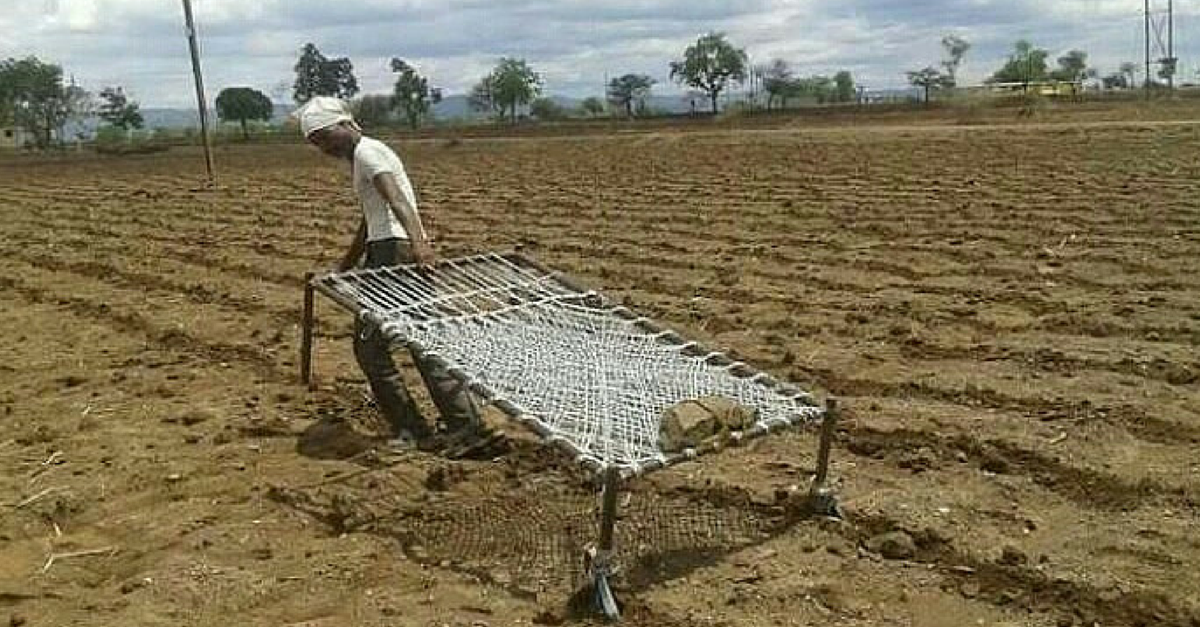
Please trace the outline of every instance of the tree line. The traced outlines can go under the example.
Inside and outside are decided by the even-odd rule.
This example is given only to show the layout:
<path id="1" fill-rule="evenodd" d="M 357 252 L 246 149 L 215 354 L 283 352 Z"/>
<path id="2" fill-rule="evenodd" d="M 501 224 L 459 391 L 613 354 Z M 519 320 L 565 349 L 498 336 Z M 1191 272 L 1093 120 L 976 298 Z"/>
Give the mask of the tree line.
<path id="1" fill-rule="evenodd" d="M 142 128 L 144 121 L 138 104 L 119 86 L 108 86 L 95 95 L 64 79 L 62 66 L 32 58 L 0 60 L 0 126 L 18 125 L 31 131 L 40 147 L 49 146 L 56 130 L 61 140 L 66 124 L 95 116 L 120 133 Z M 746 51 L 732 44 L 722 32 L 711 32 L 700 37 L 668 64 L 669 80 L 708 99 L 713 115 L 720 111 L 720 97 L 735 85 L 761 86 L 768 109 L 787 106 L 789 100 L 810 99 L 819 103 L 854 102 L 857 98 L 855 81 L 849 70 L 827 75 L 796 76 L 788 62 L 777 58 L 764 65 L 751 66 Z M 524 109 L 537 119 L 554 119 L 568 115 L 558 103 L 544 96 L 544 79 L 524 58 L 502 57 L 493 69 L 474 84 L 466 98 L 472 110 L 515 122 Z M 1088 64 L 1088 53 L 1073 48 L 1058 58 L 1052 68 L 1048 51 L 1022 39 L 985 83 L 1024 86 L 1049 81 L 1077 83 L 1094 78 L 1106 89 L 1128 89 L 1136 86 L 1137 64 L 1124 62 L 1116 72 L 1103 76 Z M 396 116 L 415 129 L 430 116 L 431 107 L 442 100 L 442 90 L 431 85 L 414 64 L 398 57 L 390 61 L 395 80 L 391 94 L 364 96 L 353 101 L 356 115 L 367 124 L 381 124 Z M 293 100 L 299 105 L 320 94 L 351 100 L 361 92 L 349 57 L 326 57 L 314 43 L 305 44 L 294 67 Z M 646 74 L 628 73 L 612 78 L 605 86 L 604 98 L 589 97 L 580 104 L 583 114 L 597 117 L 610 107 L 631 118 L 644 112 L 656 80 Z M 910 85 L 920 90 L 926 103 L 936 92 L 958 88 L 958 72 L 972 44 L 958 35 L 946 35 L 941 41 L 943 56 L 937 63 L 904 73 Z M 248 138 L 250 122 L 272 120 L 275 106 L 264 92 L 242 86 L 223 89 L 214 101 L 220 120 L 238 124 Z M 1162 63 L 1157 78 L 1170 80 L 1176 73 L 1176 62 Z M 1144 85 L 1153 85 L 1153 77 L 1147 76 Z"/>
<path id="2" fill-rule="evenodd" d="M 502 57 L 490 72 L 476 81 L 466 96 L 471 110 L 515 122 L 526 108 L 533 117 L 544 120 L 564 117 L 568 112 L 551 99 L 543 97 L 545 84 L 542 76 L 524 58 Z M 768 68 L 751 68 L 746 51 L 732 44 L 724 33 L 712 32 L 700 37 L 683 51 L 682 57 L 669 63 L 669 77 L 672 82 L 695 90 L 709 100 L 711 113 L 720 111 L 720 97 L 734 85 L 745 83 L 748 77 L 768 74 Z M 387 96 L 365 96 L 355 102 L 356 112 L 366 122 L 381 121 L 398 112 L 411 127 L 417 127 L 441 97 L 441 90 L 430 88 L 427 81 L 410 62 L 397 58 L 392 60 L 392 69 L 397 75 L 393 93 Z M 318 94 L 350 99 L 360 92 L 349 59 L 326 59 L 312 43 L 305 46 L 295 67 L 296 77 L 292 98 L 300 105 Z M 840 102 L 854 100 L 854 81 L 847 70 L 832 77 L 793 78 L 784 61 L 776 60 L 771 67 L 775 70 L 765 81 L 764 88 L 782 103 L 792 96 L 811 95 L 823 102 Z M 585 115 L 596 116 L 604 112 L 608 105 L 630 117 L 643 113 L 656 81 L 647 74 L 629 73 L 612 78 L 605 86 L 605 98 L 590 97 L 582 101 L 580 108 Z"/>
<path id="3" fill-rule="evenodd" d="M 1104 89 L 1130 89 L 1136 86 L 1137 65 L 1132 62 L 1122 63 L 1116 72 L 1101 76 L 1098 68 L 1089 66 L 1087 52 L 1073 48 L 1055 59 L 1056 68 L 1049 65 L 1049 50 L 1037 47 L 1027 40 L 1017 41 L 1001 67 L 985 80 L 986 85 L 1015 85 L 1027 90 L 1030 85 L 1049 82 L 1080 83 L 1086 80 L 1098 80 Z M 922 90 L 924 102 L 929 102 L 932 92 L 952 89 L 958 86 L 957 72 L 972 44 L 957 35 L 948 35 L 942 38 L 943 57 L 938 64 L 906 72 L 909 84 Z M 1157 77 L 1167 81 L 1176 74 L 1177 59 L 1162 60 Z M 1145 77 L 1144 86 L 1154 86 L 1153 77 Z"/>

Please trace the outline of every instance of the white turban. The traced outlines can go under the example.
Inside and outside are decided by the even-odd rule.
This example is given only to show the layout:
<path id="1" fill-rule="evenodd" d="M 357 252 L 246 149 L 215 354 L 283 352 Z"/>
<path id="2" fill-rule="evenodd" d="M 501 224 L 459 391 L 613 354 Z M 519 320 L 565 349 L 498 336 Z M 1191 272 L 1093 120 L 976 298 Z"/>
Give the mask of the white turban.
<path id="1" fill-rule="evenodd" d="M 316 96 L 292 114 L 299 120 L 302 133 L 305 137 L 309 137 L 313 132 L 345 122 L 348 122 L 357 127 L 343 100 L 326 96 Z"/>

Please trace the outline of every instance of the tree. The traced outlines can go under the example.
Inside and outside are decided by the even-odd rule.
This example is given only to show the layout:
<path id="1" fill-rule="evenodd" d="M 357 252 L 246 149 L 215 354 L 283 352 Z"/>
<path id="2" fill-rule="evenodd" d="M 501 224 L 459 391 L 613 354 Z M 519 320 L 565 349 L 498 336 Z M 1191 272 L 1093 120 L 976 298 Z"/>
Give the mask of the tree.
<path id="1" fill-rule="evenodd" d="M 833 94 L 835 102 L 843 103 L 855 100 L 855 86 L 853 78 L 850 72 L 844 70 L 836 73 L 833 79 L 834 83 L 834 92 Z"/>
<path id="2" fill-rule="evenodd" d="M 53 131 L 60 130 L 71 114 L 71 98 L 63 84 L 61 66 L 43 62 L 32 56 L 24 59 L 8 59 L 0 62 L 0 118 L 26 128 L 34 134 L 38 147 L 45 148 L 50 145 Z"/>
<path id="3" fill-rule="evenodd" d="M 809 97 L 821 105 L 835 98 L 835 85 L 833 80 L 827 76 L 815 75 L 810 77 L 795 79 L 792 83 L 790 94 L 797 97 Z"/>
<path id="4" fill-rule="evenodd" d="M 510 112 L 512 122 L 517 122 L 517 107 L 527 105 L 541 93 L 542 79 L 524 60 L 504 57 L 500 61 L 490 76 L 491 100 L 502 116 L 506 110 Z"/>
<path id="5" fill-rule="evenodd" d="M 957 73 L 966 54 L 971 49 L 971 44 L 962 37 L 953 34 L 944 36 L 941 42 L 946 56 L 941 64 L 944 69 L 942 85 L 952 88 L 957 86 Z"/>
<path id="6" fill-rule="evenodd" d="M 421 120 L 428 114 L 435 95 L 440 95 L 440 91 L 430 90 L 427 78 L 421 76 L 413 66 L 398 58 L 392 58 L 391 63 L 392 72 L 398 74 L 393 93 L 393 105 L 400 110 L 412 129 L 418 128 Z"/>
<path id="7" fill-rule="evenodd" d="M 776 98 L 781 99 L 781 107 L 785 109 L 788 96 L 792 94 L 794 90 L 792 71 L 785 60 L 776 58 L 771 61 L 763 72 L 764 79 L 763 86 L 768 95 L 767 108 L 770 111 Z"/>
<path id="8" fill-rule="evenodd" d="M 7 126 L 14 123 L 15 111 L 16 87 L 15 80 L 12 74 L 13 59 L 0 59 L 0 126 Z"/>
<path id="9" fill-rule="evenodd" d="M 350 60 L 344 57 L 333 59 L 326 58 L 313 43 L 306 43 L 298 61 L 294 67 L 296 77 L 293 87 L 293 98 L 297 104 L 302 104 L 317 96 L 329 96 L 348 99 L 359 93 L 359 86 L 353 72 L 353 66 Z"/>
<path id="10" fill-rule="evenodd" d="M 605 108 L 603 99 L 593 96 L 583 100 L 580 106 L 584 113 L 592 117 L 598 116 L 604 112 Z"/>
<path id="11" fill-rule="evenodd" d="M 1054 80 L 1068 82 L 1078 82 L 1089 76 L 1089 71 L 1087 67 L 1087 53 L 1080 50 L 1071 50 L 1064 55 L 1058 58 L 1057 61 L 1059 67 L 1050 73 L 1050 77 Z"/>
<path id="12" fill-rule="evenodd" d="M 928 103 L 930 99 L 931 91 L 939 89 L 951 89 L 957 86 L 957 74 L 963 59 L 971 47 L 970 43 L 962 37 L 951 34 L 943 37 L 941 42 L 944 52 L 944 57 L 940 64 L 940 70 L 935 66 L 928 66 L 919 70 L 905 72 L 910 85 L 923 89 L 923 102 Z"/>
<path id="13" fill-rule="evenodd" d="M 532 101 L 530 105 L 530 111 L 531 115 L 541 121 L 549 121 L 558 120 L 566 117 L 566 113 L 562 106 L 550 98 L 542 97 Z"/>
<path id="14" fill-rule="evenodd" d="M 387 95 L 365 95 L 355 100 L 350 103 L 352 113 L 357 121 L 365 128 L 376 128 L 386 125 L 391 121 L 394 110 L 394 97 Z"/>
<path id="15" fill-rule="evenodd" d="M 718 100 L 720 93 L 726 89 L 731 82 L 739 83 L 745 80 L 748 58 L 745 50 L 736 48 L 727 41 L 724 34 L 713 32 L 700 37 L 696 42 L 685 50 L 683 60 L 670 62 L 670 76 L 675 81 L 705 92 L 710 99 L 713 113 L 719 113 Z"/>
<path id="16" fill-rule="evenodd" d="M 228 122 L 239 122 L 245 139 L 249 139 L 248 121 L 253 120 L 270 121 L 274 114 L 274 105 L 266 94 L 249 87 L 233 87 L 222 90 L 215 101 L 217 112 L 221 120 Z"/>
<path id="17" fill-rule="evenodd" d="M 68 121 L 75 122 L 79 127 L 86 120 L 94 115 L 96 111 L 96 103 L 91 93 L 75 84 L 73 77 L 71 83 L 64 88 L 64 101 L 67 114 L 60 122 L 59 133 L 60 142 L 66 140 L 65 126 Z M 81 140 L 84 135 L 78 127 L 75 132 Z"/>
<path id="18" fill-rule="evenodd" d="M 143 128 L 144 122 L 138 102 L 129 100 L 121 87 L 105 87 L 100 94 L 102 102 L 98 109 L 98 116 L 112 126 L 126 131 Z"/>
<path id="19" fill-rule="evenodd" d="M 473 86 L 468 96 L 468 104 L 472 110 L 487 114 L 496 113 L 503 113 L 499 109 L 494 93 L 493 76 L 489 75 L 484 77 Z"/>
<path id="20" fill-rule="evenodd" d="M 607 96 L 610 102 L 625 109 L 627 117 L 634 117 L 634 104 L 642 102 L 649 94 L 656 81 L 646 74 L 627 74 L 620 77 L 612 79 L 608 85 Z"/>
<path id="21" fill-rule="evenodd" d="M 1019 83 L 1027 88 L 1030 83 L 1045 80 L 1048 76 L 1046 60 L 1048 56 L 1047 50 L 1036 48 L 1029 42 L 1025 40 L 1019 40 L 1014 46 L 1014 52 L 1008 58 L 1006 62 L 987 82 L 994 83 Z"/>
<path id="22" fill-rule="evenodd" d="M 923 102 L 929 103 L 931 90 L 942 88 L 947 85 L 947 76 L 935 67 L 928 66 L 920 70 L 905 72 L 909 82 L 912 86 L 923 89 Z"/>

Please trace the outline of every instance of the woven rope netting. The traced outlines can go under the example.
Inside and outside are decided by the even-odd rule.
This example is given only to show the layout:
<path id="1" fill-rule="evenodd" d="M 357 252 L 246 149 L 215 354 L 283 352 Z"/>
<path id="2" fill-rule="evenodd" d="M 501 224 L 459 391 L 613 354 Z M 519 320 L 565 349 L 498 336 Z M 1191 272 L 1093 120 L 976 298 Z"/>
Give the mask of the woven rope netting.
<path id="1" fill-rule="evenodd" d="M 585 462 L 639 469 L 668 461 L 659 446 L 659 424 L 664 411 L 682 401 L 710 396 L 725 397 L 757 411 L 759 430 L 817 419 L 823 413 L 806 393 L 778 385 L 768 377 L 717 353 L 707 353 L 671 332 L 657 330 L 622 307 L 613 306 L 594 292 L 578 290 L 519 258 L 493 254 L 443 262 L 428 268 L 399 267 L 357 271 L 323 278 L 324 285 L 357 306 L 360 313 L 380 324 L 388 338 L 440 358 L 492 401 L 505 401 L 521 419 L 534 422 L 545 438 L 564 441 Z"/>

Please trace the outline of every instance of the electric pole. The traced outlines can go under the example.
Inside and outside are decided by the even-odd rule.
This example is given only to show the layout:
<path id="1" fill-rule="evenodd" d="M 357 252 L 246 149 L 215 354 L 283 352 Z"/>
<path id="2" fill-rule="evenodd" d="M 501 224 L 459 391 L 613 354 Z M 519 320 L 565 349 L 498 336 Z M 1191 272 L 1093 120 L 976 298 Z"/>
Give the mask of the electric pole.
<path id="1" fill-rule="evenodd" d="M 1151 44 L 1151 23 L 1150 0 L 1145 0 L 1144 18 L 1145 34 L 1145 81 L 1144 86 L 1147 99 L 1151 96 Z"/>
<path id="2" fill-rule="evenodd" d="M 1144 18 L 1145 26 L 1145 53 L 1146 89 L 1147 97 L 1150 97 L 1153 80 L 1151 70 L 1152 64 L 1159 67 L 1158 76 L 1166 80 L 1167 90 L 1174 91 L 1174 76 L 1176 72 L 1178 60 L 1175 56 L 1174 37 L 1174 23 L 1173 0 L 1167 0 L 1166 10 L 1152 10 L 1150 0 L 1145 0 Z"/>
<path id="3" fill-rule="evenodd" d="M 1168 77 L 1168 89 L 1173 92 L 1174 88 L 1174 77 L 1176 66 L 1176 59 L 1174 53 L 1174 45 L 1173 0 L 1168 0 L 1167 17 L 1168 22 L 1167 33 L 1167 56 L 1166 63 L 1168 64 L 1167 68 L 1169 72 Z"/>
<path id="4" fill-rule="evenodd" d="M 188 37 L 198 102 L 202 138 L 204 149 L 207 172 L 210 184 L 215 185 L 215 175 L 209 127 L 208 112 L 200 62 L 200 58 L 196 32 L 191 4 L 191 0 L 182 0 L 186 26 L 186 33 Z"/>

